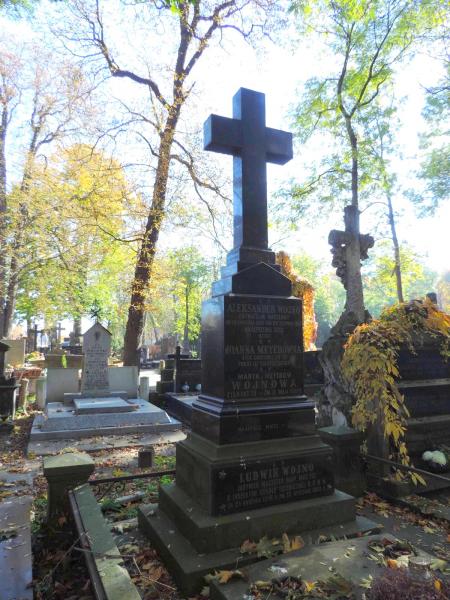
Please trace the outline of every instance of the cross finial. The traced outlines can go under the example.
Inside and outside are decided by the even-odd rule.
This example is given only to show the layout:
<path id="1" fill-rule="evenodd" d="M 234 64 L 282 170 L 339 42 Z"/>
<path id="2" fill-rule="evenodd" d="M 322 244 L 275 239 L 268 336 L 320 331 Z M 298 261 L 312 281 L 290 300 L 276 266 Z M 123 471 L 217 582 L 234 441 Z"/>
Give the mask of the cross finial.
<path id="1" fill-rule="evenodd" d="M 241 87 L 233 98 L 233 119 L 211 114 L 204 126 L 204 146 L 205 150 L 233 155 L 234 237 L 234 248 L 246 247 L 267 250 L 268 246 L 267 215 L 267 185 L 266 162 L 284 164 L 293 158 L 292 134 L 266 127 L 265 122 L 265 98 L 264 94 Z"/>

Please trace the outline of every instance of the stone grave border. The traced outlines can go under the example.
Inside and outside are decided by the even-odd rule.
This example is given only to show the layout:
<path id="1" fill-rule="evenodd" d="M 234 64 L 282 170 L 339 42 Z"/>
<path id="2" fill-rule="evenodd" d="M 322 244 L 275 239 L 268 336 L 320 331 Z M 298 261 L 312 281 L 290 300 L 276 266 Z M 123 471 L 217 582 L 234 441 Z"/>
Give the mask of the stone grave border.
<path id="1" fill-rule="evenodd" d="M 83 548 L 86 563 L 93 588 L 94 594 L 97 600 L 140 600 L 141 597 L 126 568 L 122 566 L 123 560 L 107 522 L 102 512 L 92 488 L 100 488 L 102 497 L 114 488 L 118 493 L 123 488 L 126 482 L 137 479 L 152 479 L 159 478 L 165 475 L 175 475 L 175 469 L 167 469 L 161 471 L 105 478 L 95 478 L 82 485 L 68 492 L 69 504 L 76 528 L 79 545 Z"/>
<path id="2" fill-rule="evenodd" d="M 95 596 L 99 600 L 140 600 L 141 597 L 126 568 L 122 566 L 123 560 L 120 556 L 120 552 L 115 542 L 112 534 L 105 520 L 90 485 L 85 484 L 69 492 L 69 500 L 81 546 L 85 551 L 85 558 Z"/>

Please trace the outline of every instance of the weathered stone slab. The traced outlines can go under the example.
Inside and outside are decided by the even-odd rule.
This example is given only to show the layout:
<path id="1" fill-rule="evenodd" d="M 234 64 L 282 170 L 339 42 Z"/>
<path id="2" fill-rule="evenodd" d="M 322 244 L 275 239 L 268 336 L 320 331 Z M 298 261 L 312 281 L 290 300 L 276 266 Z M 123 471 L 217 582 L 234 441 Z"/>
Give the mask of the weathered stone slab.
<path id="1" fill-rule="evenodd" d="M 75 415 L 92 414 L 101 414 L 131 412 L 139 408 L 139 404 L 129 402 L 120 398 L 108 397 L 106 398 L 96 398 L 90 399 L 86 398 L 80 399 L 75 399 L 73 403 L 75 407 Z"/>
<path id="2" fill-rule="evenodd" d="M 147 433 L 154 433 L 179 429 L 180 423 L 170 417 L 162 410 L 154 405 L 139 399 L 134 402 L 139 406 L 134 412 L 95 414 L 88 414 L 76 415 L 72 407 L 66 406 L 62 403 L 52 403 L 47 406 L 47 417 L 39 415 L 35 417 L 29 440 L 33 442 L 44 440 L 59 439 L 74 439 L 104 435 L 121 435 Z"/>
<path id="3" fill-rule="evenodd" d="M 59 431 L 64 430 L 69 431 L 83 429 L 92 429 L 106 427 L 117 427 L 131 425 L 162 423 L 168 423 L 170 419 L 166 413 L 159 408 L 144 401 L 140 400 L 136 400 L 136 404 L 137 408 L 130 413 L 116 413 L 75 415 L 73 409 L 60 403 L 54 403 L 51 405 L 47 405 L 47 417 L 44 421 L 41 427 L 42 431 Z"/>
<path id="4" fill-rule="evenodd" d="M 122 558 L 109 528 L 105 521 L 91 489 L 88 485 L 83 485 L 72 493 L 72 501 L 77 510 L 76 525 L 81 539 L 81 543 L 89 547 L 92 553 L 95 573 L 90 573 L 92 578 L 96 576 L 100 578 L 106 600 L 140 600 L 141 596 L 130 578 L 128 571 L 123 565 Z"/>
<path id="5" fill-rule="evenodd" d="M 118 434 L 114 431 L 109 430 L 101 436 L 97 434 L 91 436 L 74 438 L 68 437 L 67 433 L 59 438 L 49 440 L 45 439 L 40 440 L 35 437 L 29 442 L 27 451 L 28 455 L 37 456 L 47 456 L 57 454 L 68 447 L 75 447 L 78 451 L 95 452 L 100 450 L 111 449 L 160 445 L 173 444 L 185 438 L 185 435 L 178 424 L 176 428 L 167 430 L 163 429 L 148 433 L 141 431 L 141 428 L 130 428 L 130 433 L 122 433 Z"/>
<path id="6" fill-rule="evenodd" d="M 33 600 L 32 581 L 32 563 L 30 521 L 30 509 L 32 498 L 27 496 L 23 496 L 17 499 L 3 501 L 0 505 L 0 530 L 3 538 L 0 542 L 0 566 L 1 576 L 0 597 L 7 599 Z"/>
<path id="7" fill-rule="evenodd" d="M 394 536 L 385 535 L 381 536 L 367 536 L 362 538 L 322 544 L 313 546 L 307 546 L 299 550 L 254 564 L 246 569 L 246 581 L 234 579 L 225 585 L 221 585 L 216 582 L 211 582 L 211 600 L 241 600 L 249 596 L 250 586 L 257 581 L 271 581 L 275 578 L 283 578 L 291 576 L 314 582 L 318 580 L 326 581 L 334 573 L 339 573 L 343 578 L 352 582 L 355 586 L 355 599 L 360 600 L 366 597 L 367 588 L 360 584 L 370 576 L 375 577 L 380 573 L 380 565 L 375 561 L 370 559 L 368 548 L 370 542 L 384 539 L 395 540 Z M 432 556 L 417 548 L 418 556 L 432 561 Z M 266 592 L 264 596 L 268 600 L 279 596 Z"/>
<path id="8" fill-rule="evenodd" d="M 192 545 L 191 540 L 180 533 L 173 520 L 169 517 L 155 505 L 145 505 L 138 508 L 138 521 L 140 530 L 147 534 L 158 553 L 168 567 L 172 576 L 186 597 L 192 596 L 199 592 L 205 585 L 204 576 L 217 570 L 240 568 L 256 561 L 256 555 L 243 555 L 238 548 L 242 542 L 250 537 L 247 530 L 236 531 L 237 536 L 241 535 L 238 544 L 234 547 L 224 550 L 209 552 L 200 552 Z M 374 523 L 363 517 L 359 517 L 349 522 L 344 522 L 339 525 L 315 528 L 313 522 L 311 527 L 307 532 L 303 532 L 302 536 L 306 544 L 315 544 L 324 536 L 328 539 L 351 538 L 368 532 L 380 530 Z M 243 513 L 243 520 L 235 525 L 244 524 L 251 528 L 251 514 Z M 269 509 L 265 508 L 260 512 L 265 515 L 266 524 L 270 527 Z M 220 521 L 229 519 L 234 517 L 220 517 Z M 216 535 L 212 528 L 210 535 Z"/>
<path id="9" fill-rule="evenodd" d="M 64 395 L 66 393 L 79 393 L 79 369 L 65 368 L 50 368 L 47 370 L 46 403 L 60 402 L 63 401 Z"/>
<path id="10" fill-rule="evenodd" d="M 112 366 L 108 368 L 109 386 L 109 390 L 120 390 L 126 392 L 128 398 L 134 398 L 138 397 L 139 372 L 137 366 L 126 366 L 118 367 Z"/>

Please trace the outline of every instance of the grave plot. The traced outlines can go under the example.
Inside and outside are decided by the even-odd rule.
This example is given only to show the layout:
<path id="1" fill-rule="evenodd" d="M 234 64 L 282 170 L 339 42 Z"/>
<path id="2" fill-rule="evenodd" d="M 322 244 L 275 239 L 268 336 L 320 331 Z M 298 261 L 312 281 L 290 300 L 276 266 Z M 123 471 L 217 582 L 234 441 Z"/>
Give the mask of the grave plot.
<path id="1" fill-rule="evenodd" d="M 81 392 L 68 392 L 63 394 L 63 401 L 47 403 L 44 415 L 35 418 L 30 436 L 30 444 L 29 451 L 39 453 L 47 453 L 48 442 L 63 440 L 72 440 L 105 436 L 129 436 L 180 431 L 179 422 L 168 416 L 166 412 L 146 401 L 136 397 L 130 398 L 127 390 L 111 389 L 111 370 L 108 366 L 111 343 L 111 334 L 99 323 L 95 323 L 84 335 L 84 362 L 81 383 Z M 137 371 L 136 373 L 135 392 L 137 396 Z"/>

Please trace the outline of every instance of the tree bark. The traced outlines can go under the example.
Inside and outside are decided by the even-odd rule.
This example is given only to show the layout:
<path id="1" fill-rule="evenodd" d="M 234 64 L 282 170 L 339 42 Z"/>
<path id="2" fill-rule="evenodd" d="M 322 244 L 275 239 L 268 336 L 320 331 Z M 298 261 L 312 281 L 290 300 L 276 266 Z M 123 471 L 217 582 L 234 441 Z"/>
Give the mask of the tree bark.
<path id="1" fill-rule="evenodd" d="M 395 218 L 392 202 L 391 194 L 387 192 L 388 212 L 388 218 L 391 230 L 392 239 L 394 252 L 394 271 L 396 279 L 396 285 L 398 301 L 400 302 L 404 302 L 402 284 L 401 265 L 400 250 L 397 236 Z"/>
<path id="2" fill-rule="evenodd" d="M 173 103 L 172 112 L 168 117 L 161 139 L 151 210 L 148 218 L 135 269 L 124 341 L 124 353 L 123 360 L 124 366 L 137 366 L 139 362 L 139 346 L 143 329 L 146 298 L 151 278 L 153 264 L 160 232 L 165 215 L 165 203 L 170 163 L 170 154 L 182 104 Z"/>
<path id="3" fill-rule="evenodd" d="M 189 336 L 189 287 L 190 286 L 186 285 L 185 292 L 185 319 L 183 341 L 183 350 L 188 353 L 190 349 Z"/>
<path id="4" fill-rule="evenodd" d="M 6 136 L 8 121 L 8 110 L 5 105 L 2 110 L 0 124 L 0 337 L 5 337 L 4 312 L 6 300 L 6 217 L 7 207 L 6 186 L 7 182 L 6 175 Z"/>
<path id="5" fill-rule="evenodd" d="M 18 263 L 16 257 L 12 255 L 10 266 L 10 270 L 9 279 L 7 287 L 7 293 L 4 314 L 4 333 L 5 337 L 9 337 L 11 333 L 18 289 Z"/>
<path id="6" fill-rule="evenodd" d="M 346 115 L 345 119 L 347 131 L 351 148 L 352 158 L 351 175 L 352 179 L 351 184 L 351 196 L 352 200 L 351 205 L 354 210 L 346 210 L 345 217 L 346 231 L 350 231 L 351 237 L 350 243 L 346 247 L 347 292 L 346 299 L 346 310 L 355 314 L 356 320 L 360 323 L 364 322 L 365 312 L 362 280 L 361 273 L 360 225 L 359 212 L 358 183 L 358 144 L 356 135 L 354 131 L 350 117 Z"/>
<path id="7" fill-rule="evenodd" d="M 75 317 L 73 320 L 73 342 L 72 340 L 73 345 L 81 345 L 82 330 L 81 317 Z"/>

